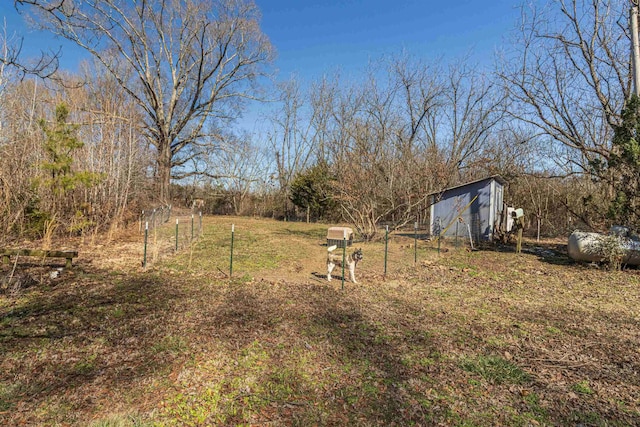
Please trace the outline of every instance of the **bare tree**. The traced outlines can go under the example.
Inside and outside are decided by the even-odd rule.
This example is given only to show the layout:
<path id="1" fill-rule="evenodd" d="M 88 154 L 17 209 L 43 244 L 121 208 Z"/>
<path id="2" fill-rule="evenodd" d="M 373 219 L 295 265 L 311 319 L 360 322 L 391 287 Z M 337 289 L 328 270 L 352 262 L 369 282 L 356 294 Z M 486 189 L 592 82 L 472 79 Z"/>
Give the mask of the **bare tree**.
<path id="1" fill-rule="evenodd" d="M 502 116 L 502 97 L 494 84 L 479 73 L 474 73 L 462 62 L 444 72 L 436 65 L 429 65 L 401 56 L 383 62 L 383 73 L 377 68 L 373 68 L 366 83 L 341 95 L 334 104 L 334 127 L 342 130 L 333 132 L 332 161 L 334 168 L 337 197 L 344 215 L 365 238 L 373 238 L 380 221 L 388 221 L 397 228 L 422 217 L 429 204 L 429 195 L 445 188 L 456 181 L 489 139 Z"/>
<path id="2" fill-rule="evenodd" d="M 9 36 L 6 30 L 6 19 L 3 23 L 2 32 L 0 43 L 0 73 L 4 73 L 6 68 L 11 68 L 23 78 L 27 75 L 34 75 L 46 79 L 52 77 L 58 68 L 60 50 L 56 51 L 42 52 L 38 57 L 26 58 L 22 57 L 23 39 L 15 35 Z"/>
<path id="3" fill-rule="evenodd" d="M 82 76 L 76 77 L 86 83 L 82 85 L 62 85 L 60 91 L 65 94 L 71 106 L 76 112 L 77 119 L 80 124 L 79 134 L 85 145 L 78 162 L 82 168 L 99 173 L 103 178 L 84 194 L 84 203 L 92 208 L 88 210 L 97 229 L 104 229 L 106 225 L 116 229 L 125 219 L 130 200 L 144 190 L 144 171 L 150 165 L 145 156 L 141 112 L 122 89 L 112 75 L 99 66 L 91 66 L 87 64 L 82 71 Z"/>
<path id="4" fill-rule="evenodd" d="M 608 159 L 610 151 L 614 125 L 619 123 L 621 109 L 630 93 L 632 78 L 630 71 L 630 45 L 627 21 L 628 2 L 609 0 L 562 0 L 547 3 L 542 9 L 533 3 L 523 6 L 522 19 L 516 53 L 502 58 L 499 73 L 512 102 L 509 111 L 510 116 L 527 124 L 548 144 L 557 146 L 555 158 L 560 166 L 570 173 L 590 173 L 593 165 Z"/>
<path id="5" fill-rule="evenodd" d="M 237 0 L 168 0 L 159 2 L 148 0 L 88 0 L 79 2 L 64 0 L 16 0 L 16 4 L 26 6 L 33 12 L 35 20 L 51 31 L 68 39 L 87 51 L 102 64 L 143 112 L 146 132 L 156 151 L 158 194 L 161 200 L 168 200 L 171 178 L 180 179 L 194 173 L 207 174 L 207 171 L 191 171 L 180 167 L 199 157 L 208 149 L 205 129 L 212 129 L 211 123 L 221 126 L 237 116 L 243 99 L 251 98 L 255 93 L 253 84 L 263 71 L 263 65 L 271 59 L 270 43 L 259 28 L 259 13 L 253 1 Z"/>
<path id="6" fill-rule="evenodd" d="M 439 117 L 432 122 L 439 128 L 430 130 L 429 135 L 434 135 L 440 141 L 438 145 L 443 148 L 449 168 L 458 171 L 466 169 L 471 158 L 478 154 L 493 135 L 493 132 L 504 116 L 503 95 L 498 85 L 481 71 L 473 70 L 466 62 L 459 62 L 450 65 L 448 71 L 444 73 L 445 79 L 443 86 L 443 99 L 439 106 L 442 111 L 434 111 Z"/>
<path id="7" fill-rule="evenodd" d="M 18 235 L 26 231 L 26 216 L 31 215 L 31 220 L 38 221 L 37 201 L 39 197 L 32 187 L 32 179 L 38 175 L 38 164 L 42 161 L 42 157 L 38 138 L 40 133 L 37 122 L 44 113 L 45 104 L 43 100 L 46 90 L 35 80 L 22 81 L 9 79 L 3 89 L 2 118 L 2 125 L 0 132 L 0 220 L 3 239 Z"/>
<path id="8" fill-rule="evenodd" d="M 307 117 L 305 113 L 306 97 L 300 87 L 298 81 L 293 78 L 279 85 L 281 107 L 271 118 L 272 129 L 268 136 L 269 144 L 275 158 L 276 173 L 284 206 L 284 215 L 288 218 L 290 202 L 288 197 L 290 185 L 296 174 L 303 170 L 308 166 L 313 154 L 312 146 L 314 129 L 313 128 L 314 117 Z"/>
<path id="9" fill-rule="evenodd" d="M 235 214 L 239 215 L 246 211 L 246 203 L 252 191 L 256 189 L 258 184 L 265 181 L 267 172 L 266 155 L 264 149 L 254 144 L 249 135 L 229 135 L 222 146 L 217 150 L 211 163 L 213 172 L 220 177 L 214 181 L 225 190 L 229 196 Z"/>

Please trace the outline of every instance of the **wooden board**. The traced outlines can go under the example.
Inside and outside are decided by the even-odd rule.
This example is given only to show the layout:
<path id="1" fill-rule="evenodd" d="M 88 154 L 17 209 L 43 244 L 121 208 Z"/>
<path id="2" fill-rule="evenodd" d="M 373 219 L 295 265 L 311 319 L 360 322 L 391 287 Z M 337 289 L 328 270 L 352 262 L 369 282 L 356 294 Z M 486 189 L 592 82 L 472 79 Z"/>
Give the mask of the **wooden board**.
<path id="1" fill-rule="evenodd" d="M 4 263 L 9 263 L 9 256 L 27 256 L 45 258 L 66 258 L 66 267 L 70 268 L 72 265 L 72 259 L 78 256 L 78 251 L 62 251 L 50 250 L 28 249 L 0 249 L 0 257 L 1 255 Z"/>

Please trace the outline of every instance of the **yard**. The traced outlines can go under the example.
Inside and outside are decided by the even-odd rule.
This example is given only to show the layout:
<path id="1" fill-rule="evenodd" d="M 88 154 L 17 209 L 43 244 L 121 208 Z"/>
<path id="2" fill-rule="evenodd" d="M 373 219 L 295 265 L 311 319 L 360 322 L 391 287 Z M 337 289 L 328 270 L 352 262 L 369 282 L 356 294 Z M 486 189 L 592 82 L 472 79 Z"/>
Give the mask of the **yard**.
<path id="1" fill-rule="evenodd" d="M 159 250 L 150 249 L 148 269 L 142 270 L 142 239 L 135 229 L 125 240 L 82 248 L 75 268 L 53 279 L 49 274 L 55 261 L 18 260 L 13 276 L 24 278 L 20 289 L 4 289 L 0 297 L 0 425 L 180 426 L 229 425 L 264 426 L 403 426 L 407 425 L 500 426 L 560 425 L 603 426 L 640 425 L 640 271 L 613 272 L 570 262 L 562 248 L 547 243 L 516 257 L 512 250 L 489 248 L 474 252 L 450 247 L 438 253 L 430 242 L 419 240 L 416 265 L 412 235 L 392 235 L 386 277 L 384 273 L 384 242 L 354 244 L 364 250 L 364 260 L 355 272 L 360 284 L 341 283 L 338 267 L 330 284 L 326 280 L 326 225 L 292 223 L 237 217 L 204 217 L 203 236 L 173 256 L 170 225 L 157 237 Z M 233 274 L 229 277 L 231 224 L 235 224 Z M 3 279 L 12 273 L 13 265 L 3 266 Z M 525 248 L 533 249 L 535 242 L 525 242 Z"/>

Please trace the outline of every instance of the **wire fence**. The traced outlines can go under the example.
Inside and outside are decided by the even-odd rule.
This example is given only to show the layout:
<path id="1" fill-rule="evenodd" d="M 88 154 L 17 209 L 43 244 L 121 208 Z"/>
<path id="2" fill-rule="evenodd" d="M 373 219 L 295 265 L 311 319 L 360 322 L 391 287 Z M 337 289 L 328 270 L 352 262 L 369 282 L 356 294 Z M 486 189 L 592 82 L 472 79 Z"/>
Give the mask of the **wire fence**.
<path id="1" fill-rule="evenodd" d="M 436 251 L 447 251 L 453 247 L 474 249 L 474 226 L 463 222 L 452 224 L 452 233 L 445 236 L 443 230 L 436 225 L 434 234 L 430 224 L 421 224 L 417 222 L 400 229 L 393 229 L 388 225 L 378 228 L 377 236 L 382 236 L 382 242 L 364 242 L 356 237 L 347 250 L 351 252 L 357 248 L 359 243 L 370 245 L 367 251 L 376 250 L 369 253 L 367 264 L 377 266 L 373 269 L 386 276 L 399 266 L 418 265 L 430 257 L 429 252 Z M 142 266 L 146 268 L 164 258 L 170 257 L 182 251 L 194 250 L 194 244 L 203 234 L 203 217 L 201 212 L 193 213 L 191 209 L 171 209 L 171 205 L 150 210 L 140 218 L 145 220 L 141 226 L 144 248 Z M 234 227 L 232 223 L 230 237 L 213 236 L 217 246 L 229 251 L 228 276 L 226 266 L 222 265 L 216 268 L 229 277 L 233 275 L 234 253 Z M 248 229 L 240 234 L 241 246 L 245 249 L 243 235 L 253 233 Z M 241 263 L 245 257 L 240 249 Z M 327 235 L 327 247 L 330 240 Z M 222 259 L 218 253 L 216 259 Z"/>
<path id="2" fill-rule="evenodd" d="M 461 218 L 449 223 L 449 225 L 445 227 L 440 217 L 434 219 L 433 230 L 430 230 L 428 226 L 422 228 L 432 241 L 452 243 L 456 248 L 461 247 L 468 246 L 473 249 L 486 239 L 483 233 L 483 222 L 478 214 L 473 214 L 471 218 L 470 222 L 466 222 Z"/>
<path id="3" fill-rule="evenodd" d="M 142 265 L 145 268 L 164 257 L 172 255 L 180 251 L 191 248 L 195 240 L 202 236 L 203 231 L 202 220 L 202 213 L 198 212 L 197 214 L 180 211 L 172 211 L 170 204 L 168 206 L 152 210 L 147 216 L 141 215 L 141 229 L 144 236 L 143 241 L 144 247 Z M 142 223 L 143 216 L 146 220 Z"/>
<path id="4" fill-rule="evenodd" d="M 172 205 L 164 205 L 158 207 L 142 210 L 139 219 L 139 232 L 142 233 L 145 229 L 152 230 L 168 222 L 171 216 L 172 212 Z"/>

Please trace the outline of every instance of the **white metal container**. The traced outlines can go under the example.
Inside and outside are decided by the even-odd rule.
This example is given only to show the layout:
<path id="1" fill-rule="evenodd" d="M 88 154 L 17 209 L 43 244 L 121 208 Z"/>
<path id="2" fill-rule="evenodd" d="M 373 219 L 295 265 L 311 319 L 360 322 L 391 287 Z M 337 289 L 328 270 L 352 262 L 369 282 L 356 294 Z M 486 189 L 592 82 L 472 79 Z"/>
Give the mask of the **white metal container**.
<path id="1" fill-rule="evenodd" d="M 604 261 L 605 257 L 601 248 L 602 244 L 602 239 L 610 236 L 599 233 L 575 231 L 569 236 L 568 243 L 568 255 L 573 259 L 577 261 L 590 262 L 599 262 Z M 638 241 L 623 237 L 619 237 L 619 244 L 624 254 L 622 261 L 623 264 L 636 265 L 640 265 L 640 241 Z"/>

